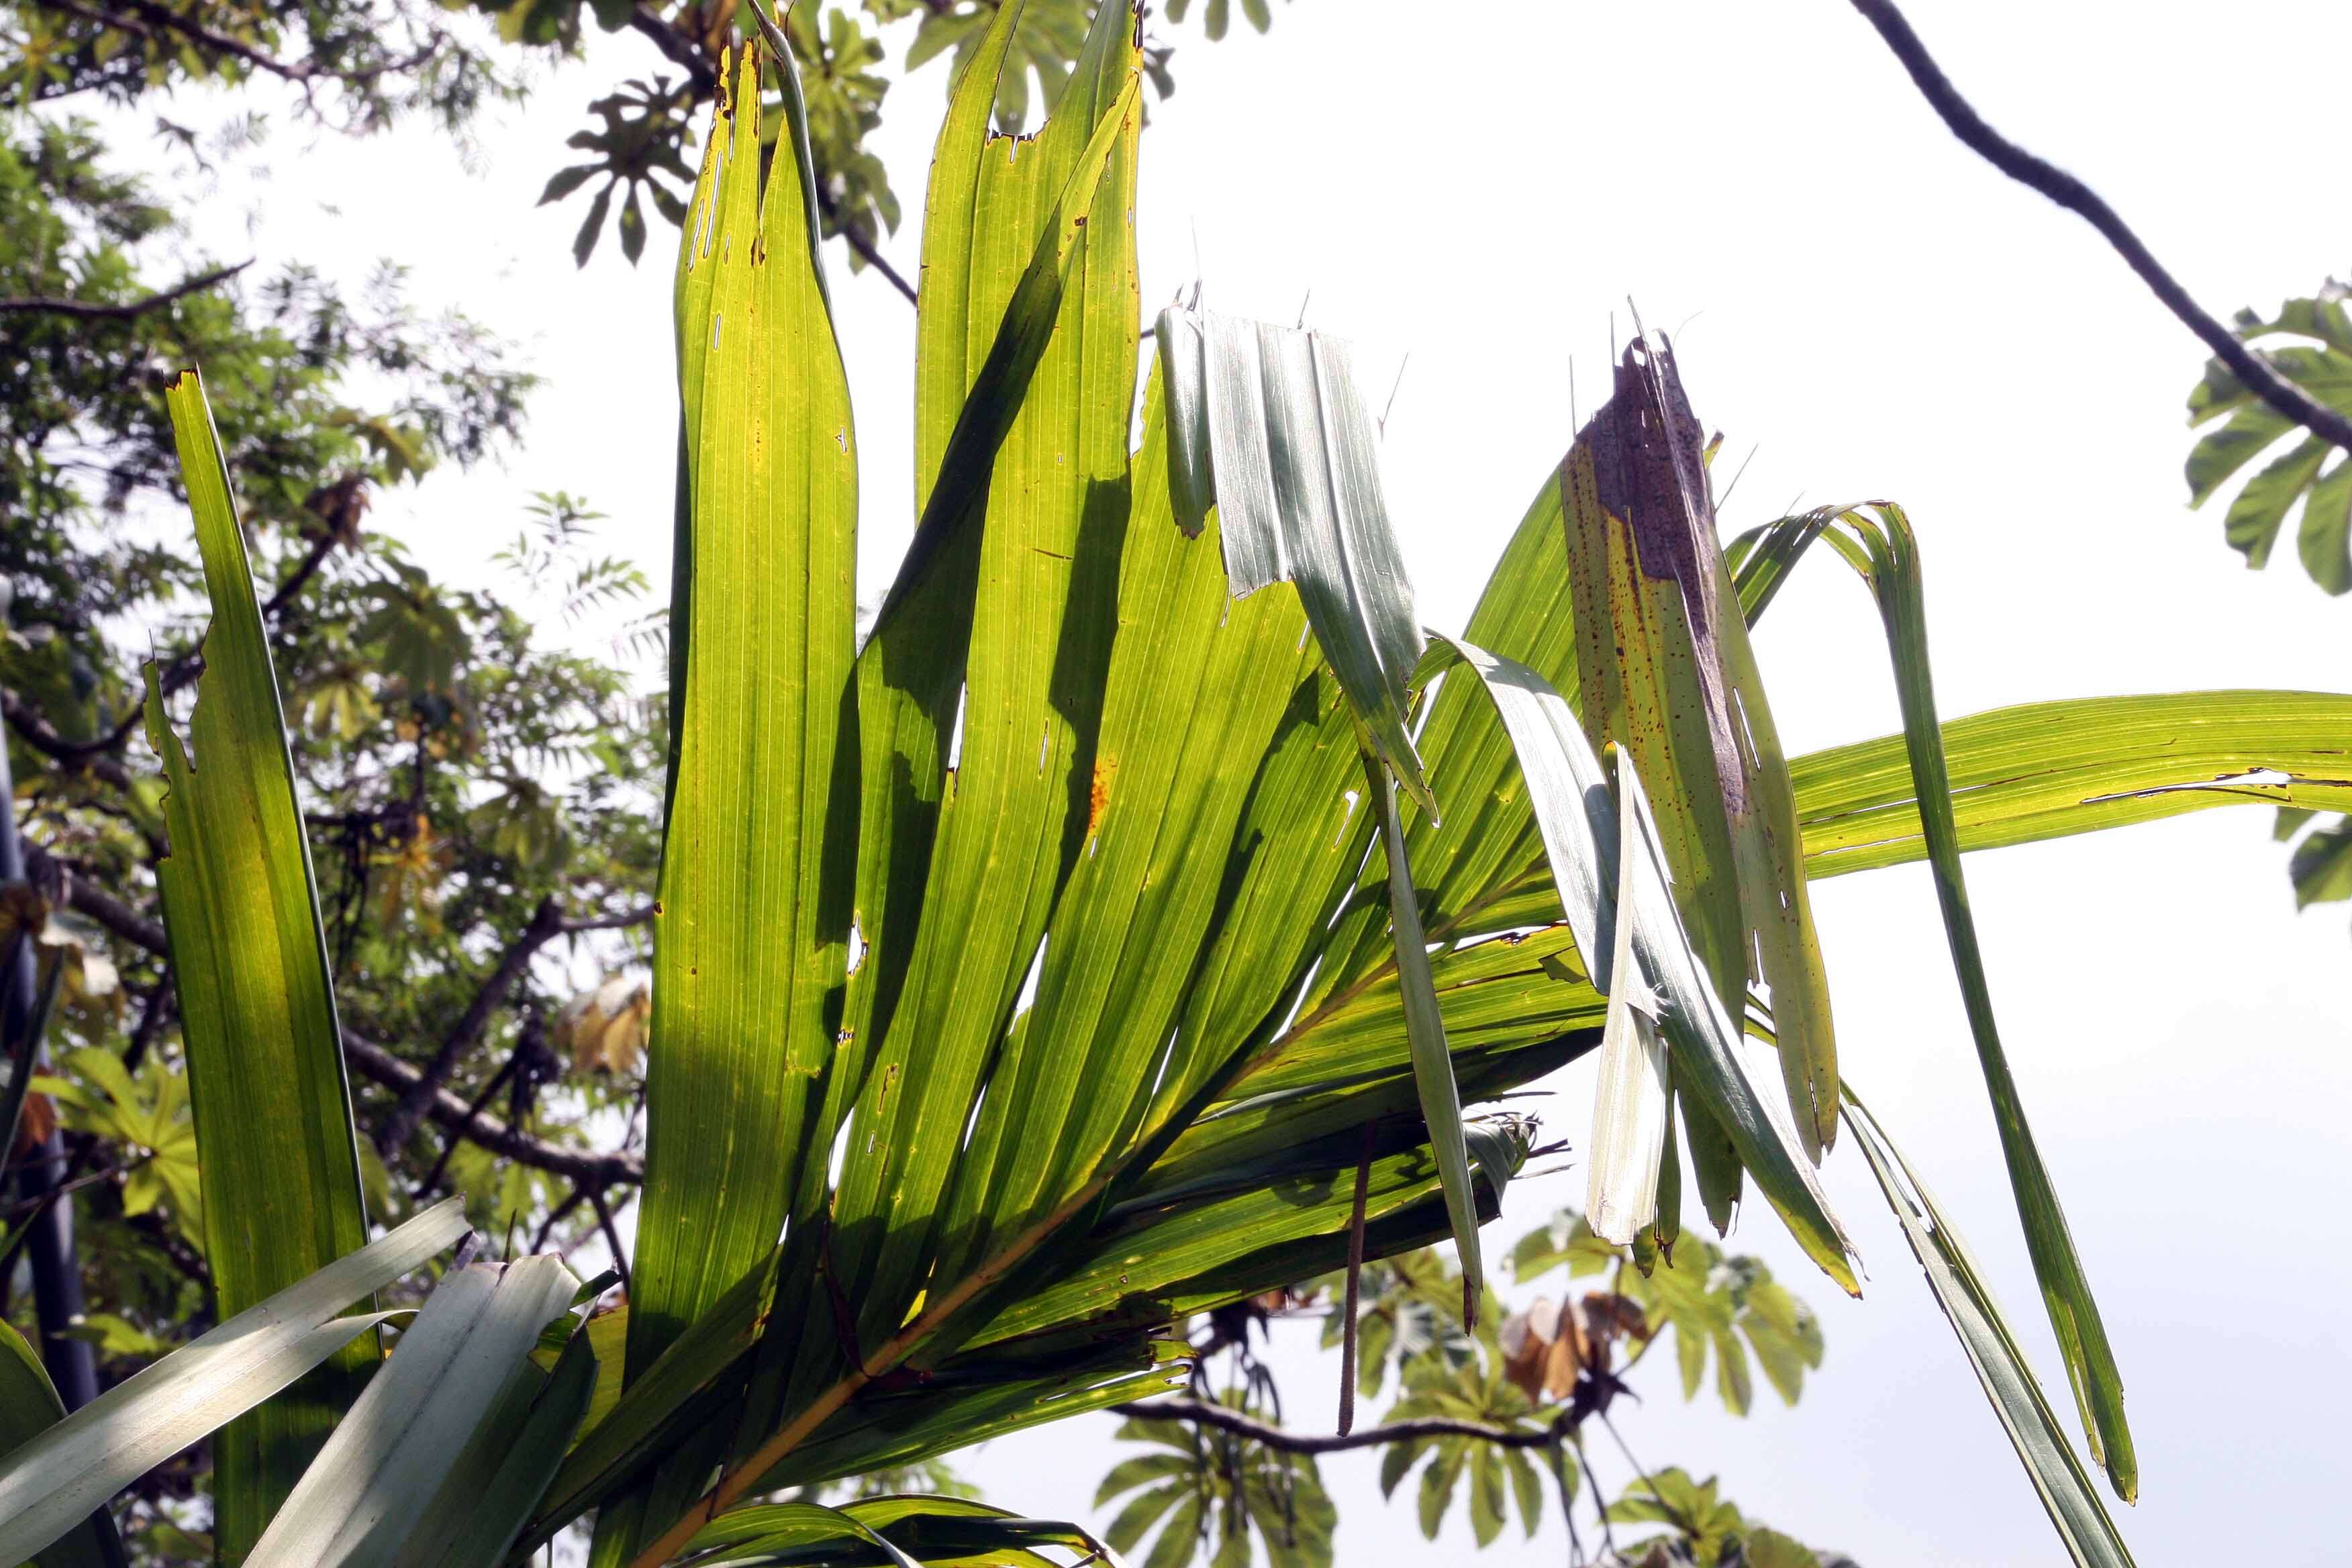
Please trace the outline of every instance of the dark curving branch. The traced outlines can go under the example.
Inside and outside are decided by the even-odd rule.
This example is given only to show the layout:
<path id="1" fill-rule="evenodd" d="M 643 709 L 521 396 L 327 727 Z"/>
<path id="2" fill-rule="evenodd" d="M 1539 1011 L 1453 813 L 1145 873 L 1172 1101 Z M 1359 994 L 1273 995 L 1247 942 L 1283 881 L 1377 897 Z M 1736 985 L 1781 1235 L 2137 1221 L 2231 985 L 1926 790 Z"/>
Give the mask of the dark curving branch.
<path id="1" fill-rule="evenodd" d="M 628 17 L 627 26 L 647 38 L 669 61 L 684 69 L 698 92 L 711 92 L 718 87 L 718 79 L 709 58 L 693 37 L 667 20 L 650 5 L 639 0 Z"/>
<path id="2" fill-rule="evenodd" d="M 482 1036 L 489 1020 L 542 947 L 563 932 L 565 924 L 557 900 L 551 895 L 542 899 L 524 930 L 507 946 L 491 972 L 476 993 L 453 1031 L 446 1037 L 415 1082 L 404 1090 L 392 1111 L 375 1131 L 374 1142 L 380 1155 L 388 1158 L 410 1141 L 425 1117 L 435 1093 L 446 1083 Z"/>
<path id="3" fill-rule="evenodd" d="M 0 717 L 30 746 L 61 764 L 67 771 L 84 770 L 126 795 L 135 792 L 131 775 L 118 758 L 107 754 L 104 747 L 71 742 L 59 735 L 37 708 L 5 689 L 0 687 Z"/>
<path id="4" fill-rule="evenodd" d="M 254 263 L 250 260 L 217 268 L 188 279 L 173 288 L 125 302 L 102 302 L 40 296 L 0 298 L 0 314 L 47 313 L 79 320 L 131 320 L 194 294 L 208 289 L 247 269 Z"/>
<path id="5" fill-rule="evenodd" d="M 486 1111 L 477 1111 L 446 1087 L 435 1089 L 426 1110 L 432 1121 L 481 1147 L 520 1163 L 595 1187 L 643 1184 L 642 1159 L 630 1152 L 599 1153 L 563 1147 L 515 1128 Z M 386 1089 L 404 1092 L 423 1078 L 420 1070 L 345 1027 L 341 1037 L 346 1060 L 359 1074 Z"/>
<path id="6" fill-rule="evenodd" d="M 425 44 L 414 54 L 353 68 L 337 68 L 317 58 L 282 59 L 153 0 L 126 0 L 131 16 L 71 0 L 39 0 L 40 4 L 104 27 L 155 41 L 173 35 L 190 44 L 240 61 L 259 71 L 307 89 L 321 81 L 359 85 L 388 74 L 404 73 L 426 64 L 447 40 L 447 35 L 434 27 Z"/>
<path id="7" fill-rule="evenodd" d="M 1515 1448 L 1547 1448 L 1556 1438 L 1555 1426 L 1538 1427 L 1505 1427 L 1446 1417 L 1422 1417 L 1377 1426 L 1345 1434 L 1304 1434 L 1272 1425 L 1220 1405 L 1183 1395 L 1118 1404 L 1107 1407 L 1114 1413 L 1142 1419 L 1183 1421 L 1228 1431 L 1285 1452 L 1314 1455 L 1431 1438 L 1467 1437 Z"/>
<path id="8" fill-rule="evenodd" d="M 818 189 L 818 202 L 823 214 L 852 250 L 884 276 L 910 304 L 918 303 L 918 289 L 885 257 L 871 237 L 842 219 L 835 199 L 820 185 Z"/>
<path id="9" fill-rule="evenodd" d="M 1958 140 L 2012 179 L 2033 189 L 2089 222 L 2176 317 L 2189 328 L 2248 389 L 2280 414 L 2325 440 L 2352 452 L 2352 417 L 2318 403 L 2246 347 L 2228 328 L 2202 310 L 2105 201 L 2082 181 L 2003 138 L 1983 120 L 1950 82 L 1892 0 L 1850 0 L 1855 8 L 1877 30 L 1923 95 Z"/>
<path id="10" fill-rule="evenodd" d="M 434 1122 L 497 1154 L 583 1183 L 606 1186 L 643 1183 L 643 1160 L 632 1152 L 600 1153 L 567 1148 L 510 1126 L 487 1112 L 478 1112 L 445 1087 L 436 1087 L 427 1100 L 425 1112 Z M 122 940 L 160 956 L 168 956 L 168 939 L 163 926 L 87 879 L 72 875 L 41 847 L 25 840 L 26 873 L 38 886 L 60 889 L 60 901 Z M 406 1093 L 423 1080 L 424 1071 L 346 1027 L 341 1031 L 345 1061 L 363 1078 L 397 1093 Z M 600 927 L 604 921 L 580 921 L 583 930 Z"/>

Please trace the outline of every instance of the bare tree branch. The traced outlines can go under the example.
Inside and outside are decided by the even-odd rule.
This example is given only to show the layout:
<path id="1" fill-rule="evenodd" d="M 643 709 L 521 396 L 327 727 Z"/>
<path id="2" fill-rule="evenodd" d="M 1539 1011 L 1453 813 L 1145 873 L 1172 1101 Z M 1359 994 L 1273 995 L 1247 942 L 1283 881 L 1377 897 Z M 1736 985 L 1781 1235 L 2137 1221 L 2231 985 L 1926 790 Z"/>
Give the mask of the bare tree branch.
<path id="1" fill-rule="evenodd" d="M 709 92 L 717 88 L 717 77 L 709 60 L 694 38 L 665 19 L 653 6 L 640 0 L 630 15 L 627 26 L 647 37 L 666 58 L 687 71 L 698 91 Z"/>
<path id="2" fill-rule="evenodd" d="M 820 184 L 817 192 L 819 204 L 824 217 L 833 223 L 837 232 L 855 252 L 884 276 L 911 305 L 919 300 L 917 289 L 889 262 L 871 238 L 842 219 L 835 198 Z"/>
<path id="3" fill-rule="evenodd" d="M 648 901 L 628 910 L 600 916 L 564 920 L 562 923 L 562 933 L 571 934 L 595 931 L 630 929 L 648 923 L 654 919 L 656 906 Z"/>
<path id="4" fill-rule="evenodd" d="M 275 621 L 296 598 L 315 574 L 341 539 L 337 530 L 331 523 L 323 525 L 297 565 L 277 587 L 262 609 L 266 619 Z M 356 482 L 361 477 L 354 474 L 347 482 Z"/>
<path id="5" fill-rule="evenodd" d="M 77 875 L 41 845 L 27 837 L 22 841 L 27 879 L 56 900 L 127 942 L 160 956 L 168 957 L 168 939 L 163 926 L 90 880 Z"/>
<path id="6" fill-rule="evenodd" d="M 599 1185 L 592 1184 L 584 1188 L 612 1256 L 614 1268 L 619 1274 L 621 1286 L 625 1297 L 632 1293 L 628 1250 L 623 1244 L 615 1225 L 612 1212 Z"/>
<path id="7" fill-rule="evenodd" d="M 2169 310 L 2194 332 L 2249 390 L 2283 416 L 2328 442 L 2352 451 L 2352 417 L 2316 402 L 2251 351 L 2230 330 L 2201 309 L 2105 200 L 2080 180 L 2003 138 L 1984 121 L 1949 81 L 1892 0 L 1852 0 L 1853 5 L 1876 29 L 1955 137 L 2006 174 L 2084 218 L 2101 234 Z"/>
<path id="8" fill-rule="evenodd" d="M 583 1183 L 610 1185 L 642 1183 L 642 1160 L 632 1152 L 597 1153 L 563 1147 L 509 1126 L 488 1113 L 475 1113 L 467 1102 L 445 1088 L 435 1088 L 425 1110 L 434 1122 L 493 1152 Z M 65 870 L 45 848 L 25 840 L 27 874 L 38 885 L 55 888 L 61 879 L 66 905 L 123 940 L 161 956 L 169 954 L 165 928 L 96 884 Z M 405 1093 L 423 1080 L 424 1072 L 345 1026 L 341 1033 L 345 1058 L 360 1075 L 394 1092 Z"/>
<path id="9" fill-rule="evenodd" d="M 459 1132 L 467 1141 L 508 1158 L 594 1187 L 643 1183 L 642 1160 L 628 1152 L 599 1153 L 566 1148 L 511 1127 L 487 1112 L 469 1113 L 468 1104 L 445 1087 L 436 1089 L 426 1110 L 435 1123 Z M 346 1060 L 362 1076 L 385 1088 L 404 1092 L 423 1077 L 420 1070 L 345 1027 L 341 1036 Z"/>
<path id="10" fill-rule="evenodd" d="M 120 760 L 93 748 L 65 740 L 34 707 L 5 689 L 0 689 L 0 716 L 29 745 L 71 770 L 84 770 L 127 795 L 134 791 L 131 776 Z"/>
<path id="11" fill-rule="evenodd" d="M 320 518 L 322 531 L 314 537 L 303 557 L 276 588 L 263 608 L 264 617 L 273 623 L 293 604 L 342 537 L 331 519 Z M 134 705 L 110 732 L 89 742 L 64 742 L 60 737 L 53 746 L 27 733 L 27 740 L 59 762 L 77 766 L 94 755 L 117 752 L 144 721 L 143 705 Z M 163 695 L 172 696 L 200 677 L 205 668 L 201 643 L 176 657 L 159 678 Z M 99 774 L 119 788 L 128 788 L 127 776 L 101 771 Z M 342 483 L 355 483 L 360 476 L 352 475 Z M 38 716 L 27 709 L 26 712 L 37 723 Z M 15 723 L 16 713 L 7 716 Z"/>
<path id="12" fill-rule="evenodd" d="M 135 300 L 113 303 L 40 296 L 0 298 L 0 314 L 46 313 L 82 320 L 127 320 L 136 318 L 190 295 L 208 289 L 247 269 L 254 263 L 252 259 L 197 275 L 171 289 L 152 293 Z"/>
<path id="13" fill-rule="evenodd" d="M 1546 1447 L 1555 1439 L 1554 1426 L 1509 1428 L 1446 1417 L 1421 1417 L 1365 1428 L 1347 1434 L 1303 1434 L 1264 1422 L 1225 1406 L 1183 1395 L 1109 1405 L 1110 1411 L 1135 1418 L 1185 1421 L 1234 1433 L 1281 1451 L 1314 1455 L 1431 1438 L 1469 1437 L 1516 1449 Z"/>
<path id="14" fill-rule="evenodd" d="M 307 86 L 322 80 L 350 83 L 366 82 L 383 75 L 403 73 L 425 64 L 446 40 L 446 35 L 434 28 L 425 45 L 415 54 L 353 69 L 336 68 L 313 58 L 290 61 L 275 57 L 234 37 L 211 28 L 153 0 L 129 0 L 130 16 L 79 4 L 77 0 L 37 0 L 37 3 L 103 26 L 151 40 L 168 33 L 294 84 Z"/>
<path id="15" fill-rule="evenodd" d="M 551 895 L 542 899 L 525 929 L 507 947 L 456 1025 L 415 1082 L 404 1090 L 394 1107 L 375 1132 L 374 1142 L 379 1153 L 387 1158 L 408 1142 L 425 1116 L 436 1091 L 448 1080 L 467 1053 L 478 1042 L 490 1018 L 541 948 L 563 932 L 564 925 L 560 906 Z"/>

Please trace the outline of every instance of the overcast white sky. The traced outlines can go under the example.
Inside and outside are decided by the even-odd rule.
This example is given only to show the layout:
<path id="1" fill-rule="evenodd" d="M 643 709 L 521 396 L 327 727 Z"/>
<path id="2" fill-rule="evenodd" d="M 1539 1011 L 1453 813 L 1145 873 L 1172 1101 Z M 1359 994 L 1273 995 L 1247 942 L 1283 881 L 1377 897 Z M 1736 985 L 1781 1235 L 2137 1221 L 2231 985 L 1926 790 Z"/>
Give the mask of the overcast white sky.
<path id="1" fill-rule="evenodd" d="M 1629 292 L 1653 325 L 1689 321 L 1676 345 L 1699 415 L 1755 459 L 1726 518 L 1744 526 L 1792 500 L 1898 499 L 1922 532 L 1940 699 L 1948 716 L 2037 698 L 2242 685 L 2344 689 L 2352 603 L 2325 600 L 2291 561 L 2252 575 L 2221 542 L 2219 516 L 2185 510 L 2183 399 L 2204 356 L 2081 223 L 2001 179 L 1948 140 L 1863 21 L 1839 2 L 1601 4 L 1294 0 L 1267 37 L 1181 38 L 1177 97 L 1152 108 L 1139 201 L 1147 310 L 1192 277 L 1195 232 L 1214 304 L 1313 322 L 1358 340 L 1368 383 L 1411 356 L 1386 437 L 1387 481 L 1429 621 L 1458 627 L 1511 526 L 1570 437 L 1569 360 L 1592 408 Z M 2121 1521 L 2143 1563 L 2342 1561 L 2332 1505 L 2347 1478 L 2339 1413 L 2352 1403 L 2352 1358 L 2340 1326 L 2352 1279 L 2340 1199 L 2352 1058 L 2345 907 L 2294 916 L 2266 810 L 2249 809 L 1971 858 L 1970 882 L 2011 1055 L 2117 1345 L 2143 1465 L 2143 1503 Z M 579 274 L 566 250 L 581 205 L 531 209 L 588 98 L 650 57 L 611 42 L 486 132 L 475 172 L 423 132 L 358 145 L 282 133 L 267 188 L 227 190 L 205 224 L 223 257 L 305 258 L 355 279 L 378 256 L 404 260 L 421 302 L 455 302 L 520 342 L 545 377 L 526 449 L 502 469 L 439 477 L 375 510 L 448 574 L 476 576 L 532 489 L 570 489 L 611 512 L 609 540 L 667 581 L 673 396 L 663 227 L 635 273 L 608 249 Z M 2095 184 L 2211 310 L 2270 304 L 2352 264 L 2352 216 L 2325 152 L 2340 144 L 2346 10 L 2325 0 L 2209 5 L 1919 1 L 1914 21 L 1992 121 Z M 1765 1393 L 1746 1422 L 1682 1402 L 1662 1365 L 1622 1425 L 1648 1463 L 1681 1462 L 1769 1521 L 1873 1564 L 2059 1563 L 2064 1558 L 1856 1155 L 1842 1146 L 1826 1176 L 1870 1268 L 1867 1300 L 1843 1300 L 1758 1209 L 1737 1234 L 1821 1310 L 1829 1355 L 1794 1410 Z M 2056 1375 L 1926 875 L 1915 868 L 1822 883 L 1816 894 L 1846 1066 L 1984 1256 L 2047 1381 Z M 1816 565 L 1796 579 L 1759 639 L 1780 726 L 1793 752 L 1894 730 L 1898 720 L 1874 613 L 1849 576 Z M 835 293 L 861 423 L 866 584 L 882 582 L 908 528 L 911 310 L 876 276 L 835 272 Z M 1033 1514 L 1086 1514 L 1112 1448 L 1100 1421 L 1002 1443 L 961 1463 L 995 1500 Z M 1467 1529 L 1431 1548 L 1362 1458 L 1328 1462 L 1345 1564 L 1456 1561 Z M 910 218 L 887 248 L 911 272 L 920 184 L 945 88 L 936 65 L 894 89 L 880 140 Z M 1582 1190 L 1581 1172 L 1514 1187 L 1496 1251 Z M 1293 1420 L 1326 1423 L 1335 1366 L 1283 1350 Z M 1534 1544 L 1507 1537 L 1485 1562 L 1559 1561 L 1557 1517 Z M 1569 1073 L 1552 1129 L 1581 1138 L 1591 1081 Z"/>

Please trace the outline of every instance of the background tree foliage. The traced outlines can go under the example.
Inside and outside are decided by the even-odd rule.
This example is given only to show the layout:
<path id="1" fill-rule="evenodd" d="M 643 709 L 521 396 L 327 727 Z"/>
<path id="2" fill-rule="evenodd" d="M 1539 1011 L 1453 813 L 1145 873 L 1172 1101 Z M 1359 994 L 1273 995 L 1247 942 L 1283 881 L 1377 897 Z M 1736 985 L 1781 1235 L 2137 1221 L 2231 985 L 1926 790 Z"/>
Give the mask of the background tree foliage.
<path id="1" fill-rule="evenodd" d="M 2226 539 L 2252 569 L 2263 569 L 2293 518 L 2297 558 L 2311 580 L 2330 595 L 2352 591 L 2352 456 L 2298 427 L 2259 401 L 2216 359 L 2187 400 L 2190 425 L 2201 430 L 2185 467 L 2192 506 L 2200 507 L 2238 479 L 2224 519 Z M 2242 309 L 2234 329 L 2274 370 L 2326 405 L 2352 414 L 2352 316 L 2347 316 L 2347 285 L 2332 278 L 2309 297 L 2288 300 L 2271 316 Z M 2352 900 L 2352 818 L 2290 809 L 2280 812 L 2275 837 L 2294 846 L 2288 868 L 2298 907 Z"/>

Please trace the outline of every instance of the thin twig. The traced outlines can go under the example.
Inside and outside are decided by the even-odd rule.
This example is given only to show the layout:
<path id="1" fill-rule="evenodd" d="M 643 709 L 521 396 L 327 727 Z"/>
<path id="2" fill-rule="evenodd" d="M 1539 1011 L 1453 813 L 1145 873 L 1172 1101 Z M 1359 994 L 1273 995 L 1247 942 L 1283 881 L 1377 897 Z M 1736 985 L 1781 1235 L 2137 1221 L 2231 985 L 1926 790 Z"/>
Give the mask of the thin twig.
<path id="1" fill-rule="evenodd" d="M 123 1222 L 147 1238 L 183 1275 L 209 1296 L 215 1283 L 206 1260 L 177 1231 L 175 1226 L 157 1210 L 149 1210 L 135 1215 L 126 1215 Z"/>
<path id="2" fill-rule="evenodd" d="M 648 900 L 630 910 L 599 916 L 563 920 L 561 931 L 566 935 L 595 931 L 628 929 L 649 923 L 656 912 L 656 906 Z"/>
<path id="3" fill-rule="evenodd" d="M 819 186 L 818 191 L 819 205 L 825 218 L 832 222 L 841 237 L 865 260 L 886 277 L 910 304 L 918 302 L 918 289 L 887 259 L 870 237 L 844 219 L 831 193 Z"/>
<path id="4" fill-rule="evenodd" d="M 665 57 L 686 70 L 697 89 L 704 93 L 715 90 L 719 83 L 709 60 L 694 39 L 665 19 L 652 5 L 640 0 L 629 16 L 627 26 L 647 37 Z"/>
<path id="5" fill-rule="evenodd" d="M 149 996 L 146 1007 L 123 1055 L 122 1063 L 125 1072 L 135 1077 L 176 1004 L 174 970 L 167 958 L 162 967 L 162 972 Z"/>
<path id="6" fill-rule="evenodd" d="M 525 929 L 512 940 L 415 1084 L 404 1092 L 375 1134 L 374 1142 L 380 1155 L 387 1157 L 408 1143 L 425 1117 L 435 1092 L 445 1084 L 484 1034 L 488 1022 L 541 948 L 563 932 L 565 926 L 560 904 L 551 894 L 541 899 Z M 436 1175 L 427 1179 L 425 1189 L 429 1192 L 441 1166 L 436 1165 Z"/>
<path id="7" fill-rule="evenodd" d="M 530 1252 L 534 1255 L 543 1252 L 547 1242 L 558 1224 L 586 1200 L 588 1189 L 584 1184 L 574 1186 L 570 1194 L 562 1203 L 551 1209 L 531 1242 Z"/>
<path id="8" fill-rule="evenodd" d="M 37 748 L 68 765 L 90 765 L 97 774 L 126 792 L 131 786 L 103 766 L 86 763 L 91 756 L 117 752 L 145 720 L 143 704 L 134 704 L 112 730 L 92 742 L 66 742 L 59 736 L 53 746 L 28 733 L 14 712 L 7 716 Z M 338 541 L 337 530 L 322 519 L 323 531 L 263 606 L 264 618 L 275 623 L 316 574 Z M 168 698 L 194 681 L 205 670 L 201 644 L 176 656 L 159 679 L 159 687 Z M 26 708 L 26 721 L 43 724 L 37 713 Z"/>
<path id="9" fill-rule="evenodd" d="M 1665 1498 L 1650 1473 L 1633 1454 L 1603 1407 L 1595 1411 L 1622 1456 L 1648 1490 L 1652 1499 L 1675 1526 L 1696 1540 L 1700 1533 L 1693 1521 L 1688 1519 Z"/>
<path id="10" fill-rule="evenodd" d="M 1340 1436 L 1348 1436 L 1353 1428 L 1359 1356 L 1358 1325 L 1364 1253 L 1370 1173 L 1373 1157 L 1375 1121 L 1367 1121 L 1363 1131 L 1362 1149 L 1356 1173 L 1352 1197 L 1345 1283 L 1342 1331 L 1341 1382 L 1337 1429 Z"/>
<path id="11" fill-rule="evenodd" d="M 446 1088 L 437 1090 L 428 1112 L 434 1121 L 478 1146 L 524 1164 L 582 1182 L 635 1185 L 644 1180 L 642 1159 L 628 1152 L 600 1154 L 559 1145 L 513 1127 L 485 1110 L 472 1113 L 466 1102 Z M 362 1076 L 387 1089 L 403 1091 L 416 1080 L 420 1071 L 384 1048 L 345 1028 L 341 1034 L 345 1060 Z"/>
<path id="12" fill-rule="evenodd" d="M 630 1268 L 626 1250 L 622 1245 L 613 1215 L 600 1187 L 592 1184 L 585 1190 L 597 1215 L 599 1226 L 611 1251 L 614 1269 L 619 1273 L 624 1295 L 632 1295 Z"/>
<path id="13" fill-rule="evenodd" d="M 274 621 L 297 596 L 323 563 L 326 557 L 339 542 L 338 529 L 323 521 L 320 531 L 315 536 L 301 560 L 274 591 L 263 608 L 264 618 Z"/>
<path id="14" fill-rule="evenodd" d="M 249 260 L 195 276 L 173 288 L 130 301 L 104 302 L 42 296 L 0 298 L 0 314 L 39 313 L 58 315 L 79 320 L 131 320 L 211 288 L 244 271 L 254 263 Z"/>
<path id="15" fill-rule="evenodd" d="M 61 737 L 38 710 L 5 689 L 0 689 L 0 715 L 26 743 L 69 769 L 83 769 L 125 795 L 135 794 L 136 786 L 129 772 L 119 760 L 99 753 Z"/>
<path id="16" fill-rule="evenodd" d="M 154 1158 L 152 1152 L 139 1155 L 127 1162 L 108 1165 L 94 1171 L 86 1171 L 91 1152 L 100 1143 L 94 1136 L 77 1149 L 58 1184 L 34 1198 L 19 1198 L 2 1211 L 10 1215 L 24 1214 L 28 1215 L 27 1225 L 64 1195 L 81 1188 L 118 1178 Z"/>
<path id="17" fill-rule="evenodd" d="M 2196 334 L 2249 390 L 2283 416 L 2334 445 L 2352 451 L 2352 416 L 2316 402 L 2245 346 L 2229 329 L 2201 309 L 2106 202 L 2083 182 L 2002 137 L 1984 121 L 1949 81 L 1892 0 L 1852 0 L 1853 5 L 1874 27 L 1907 71 L 1916 86 L 1958 140 L 2015 181 L 2027 185 L 2088 221 L 2169 310 Z"/>
<path id="18" fill-rule="evenodd" d="M 1569 1436 L 1587 1485 L 1591 1487 L 1604 1552 L 1613 1558 L 1617 1553 L 1610 1516 L 1598 1478 L 1592 1468 L 1579 1428 L 1570 1430 Z"/>
<path id="19" fill-rule="evenodd" d="M 520 1058 L 513 1054 L 482 1087 L 468 1104 L 464 1121 L 449 1131 L 449 1135 L 435 1163 L 412 1192 L 412 1198 L 420 1202 L 427 1199 L 439 1184 L 452 1158 L 486 1105 L 516 1074 Z M 428 1095 L 439 1086 L 426 1085 Z M 417 1083 L 425 1084 L 421 1076 Z"/>

